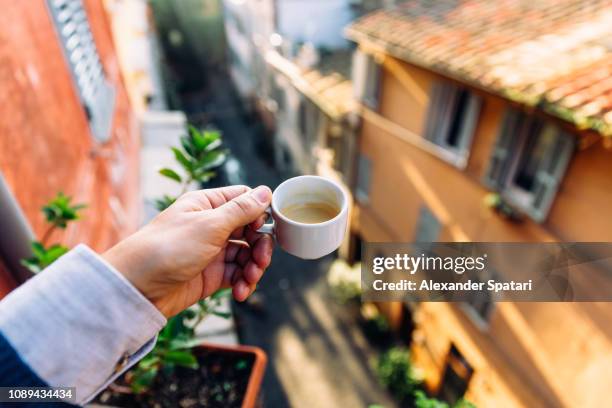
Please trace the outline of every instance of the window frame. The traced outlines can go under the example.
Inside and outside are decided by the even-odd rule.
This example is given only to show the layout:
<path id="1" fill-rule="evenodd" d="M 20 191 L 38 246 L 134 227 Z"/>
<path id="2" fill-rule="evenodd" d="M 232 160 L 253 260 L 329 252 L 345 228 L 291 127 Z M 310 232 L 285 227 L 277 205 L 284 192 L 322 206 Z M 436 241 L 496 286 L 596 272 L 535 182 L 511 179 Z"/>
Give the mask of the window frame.
<path id="1" fill-rule="evenodd" d="M 500 192 L 503 199 L 513 206 L 525 213 L 536 222 L 544 222 L 549 213 L 570 163 L 576 146 L 575 138 L 569 133 L 546 120 L 509 107 L 506 112 L 499 130 L 498 135 L 484 180 L 485 184 Z M 516 184 L 516 177 L 520 170 L 520 165 L 532 151 L 526 150 L 530 141 L 537 143 L 541 137 L 545 137 L 546 132 L 552 132 L 555 139 L 553 146 L 547 151 L 538 164 L 534 177 L 534 187 L 529 191 Z"/>
<path id="2" fill-rule="evenodd" d="M 483 103 L 483 99 L 466 87 L 442 80 L 434 83 L 430 93 L 430 100 L 426 116 L 423 138 L 451 154 L 442 156 L 446 161 L 458 168 L 463 169 L 467 166 L 472 144 L 478 124 Z M 462 115 L 457 130 L 458 141 L 455 147 L 447 142 L 458 115 Z M 468 97 L 464 103 L 462 112 L 458 104 L 463 93 Z"/>

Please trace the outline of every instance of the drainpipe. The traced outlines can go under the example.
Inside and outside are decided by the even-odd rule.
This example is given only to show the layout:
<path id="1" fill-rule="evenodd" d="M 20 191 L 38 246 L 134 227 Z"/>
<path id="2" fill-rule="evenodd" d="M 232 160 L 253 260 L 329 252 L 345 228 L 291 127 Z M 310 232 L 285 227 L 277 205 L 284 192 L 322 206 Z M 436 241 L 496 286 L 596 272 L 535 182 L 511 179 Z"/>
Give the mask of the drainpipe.
<path id="1" fill-rule="evenodd" d="M 20 207 L 14 197 L 1 172 L 0 173 L 0 256 L 19 285 L 32 276 L 31 272 L 20 263 L 20 260 L 31 256 L 30 242 L 35 238 L 31 228 Z"/>

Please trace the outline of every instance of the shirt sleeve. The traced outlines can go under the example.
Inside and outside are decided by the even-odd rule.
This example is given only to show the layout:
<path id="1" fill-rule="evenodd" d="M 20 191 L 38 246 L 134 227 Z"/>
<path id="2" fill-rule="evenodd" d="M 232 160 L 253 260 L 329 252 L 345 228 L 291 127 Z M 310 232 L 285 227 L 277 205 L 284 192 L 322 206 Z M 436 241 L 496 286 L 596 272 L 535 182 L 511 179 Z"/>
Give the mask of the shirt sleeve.
<path id="1" fill-rule="evenodd" d="M 77 403 L 82 404 L 88 401 L 152 349 L 158 332 L 166 323 L 164 316 L 121 274 L 85 245 L 79 245 L 43 271 L 15 290 L 0 302 L 0 332 L 28 366 L 44 381 L 51 386 L 76 387 Z"/>

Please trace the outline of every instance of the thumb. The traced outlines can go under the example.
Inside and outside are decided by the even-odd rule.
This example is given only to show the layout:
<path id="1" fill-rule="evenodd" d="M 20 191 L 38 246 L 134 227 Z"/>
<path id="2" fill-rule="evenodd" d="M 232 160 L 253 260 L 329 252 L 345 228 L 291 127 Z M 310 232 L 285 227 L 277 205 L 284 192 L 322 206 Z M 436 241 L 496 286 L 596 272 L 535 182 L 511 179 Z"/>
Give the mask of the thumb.
<path id="1" fill-rule="evenodd" d="M 249 224 L 257 220 L 261 216 L 271 203 L 272 193 L 270 189 L 266 186 L 261 186 L 244 193 L 227 202 L 215 210 L 218 216 L 222 218 L 224 226 L 229 232 Z"/>

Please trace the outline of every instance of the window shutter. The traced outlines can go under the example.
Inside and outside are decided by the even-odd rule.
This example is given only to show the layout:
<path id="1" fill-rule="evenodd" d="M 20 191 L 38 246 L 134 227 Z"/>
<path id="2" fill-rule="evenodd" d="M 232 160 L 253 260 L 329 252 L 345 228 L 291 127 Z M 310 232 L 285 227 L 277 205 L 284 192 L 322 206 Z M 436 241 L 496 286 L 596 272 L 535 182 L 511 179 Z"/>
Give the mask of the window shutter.
<path id="1" fill-rule="evenodd" d="M 505 183 L 509 165 L 511 149 L 516 140 L 519 136 L 521 124 L 521 113 L 515 110 L 511 109 L 505 113 L 501 128 L 491 157 L 490 164 L 485 177 L 485 183 L 493 188 L 501 188 Z"/>
<path id="2" fill-rule="evenodd" d="M 381 68 L 379 64 L 375 62 L 373 57 L 361 51 L 357 50 L 353 55 L 353 59 L 352 76 L 355 98 L 373 110 L 378 110 L 379 94 L 379 87 L 381 72 Z"/>
<path id="3" fill-rule="evenodd" d="M 427 140 L 434 140 L 437 133 L 437 129 L 439 126 L 438 118 L 441 117 L 439 113 L 442 108 L 443 102 L 442 98 L 444 90 L 444 84 L 440 82 L 436 82 L 432 85 L 431 92 L 431 96 L 428 107 L 427 118 L 425 128 L 423 135 Z"/>
<path id="4" fill-rule="evenodd" d="M 112 85 L 107 81 L 82 2 L 82 0 L 49 0 L 48 3 L 62 46 L 82 103 L 89 121 L 91 130 L 95 138 L 102 142 L 107 141 L 110 136 L 115 96 L 115 91 Z"/>
<path id="5" fill-rule="evenodd" d="M 533 217 L 539 221 L 543 221 L 547 216 L 561 181 L 566 171 L 575 148 L 575 141 L 573 136 L 564 132 L 559 132 L 557 135 L 555 146 L 547 155 L 545 161 L 536 174 L 533 203 Z M 543 131 L 558 131 L 551 127 Z"/>
<path id="6" fill-rule="evenodd" d="M 375 61 L 373 57 L 369 56 L 367 66 L 366 91 L 363 101 L 365 104 L 373 110 L 377 111 L 379 106 L 380 87 L 381 73 L 381 66 Z"/>
<path id="7" fill-rule="evenodd" d="M 470 146 L 476 129 L 482 103 L 482 98 L 472 93 L 471 92 L 468 101 L 468 105 L 460 132 L 460 139 L 459 152 L 466 156 L 470 149 Z"/>

